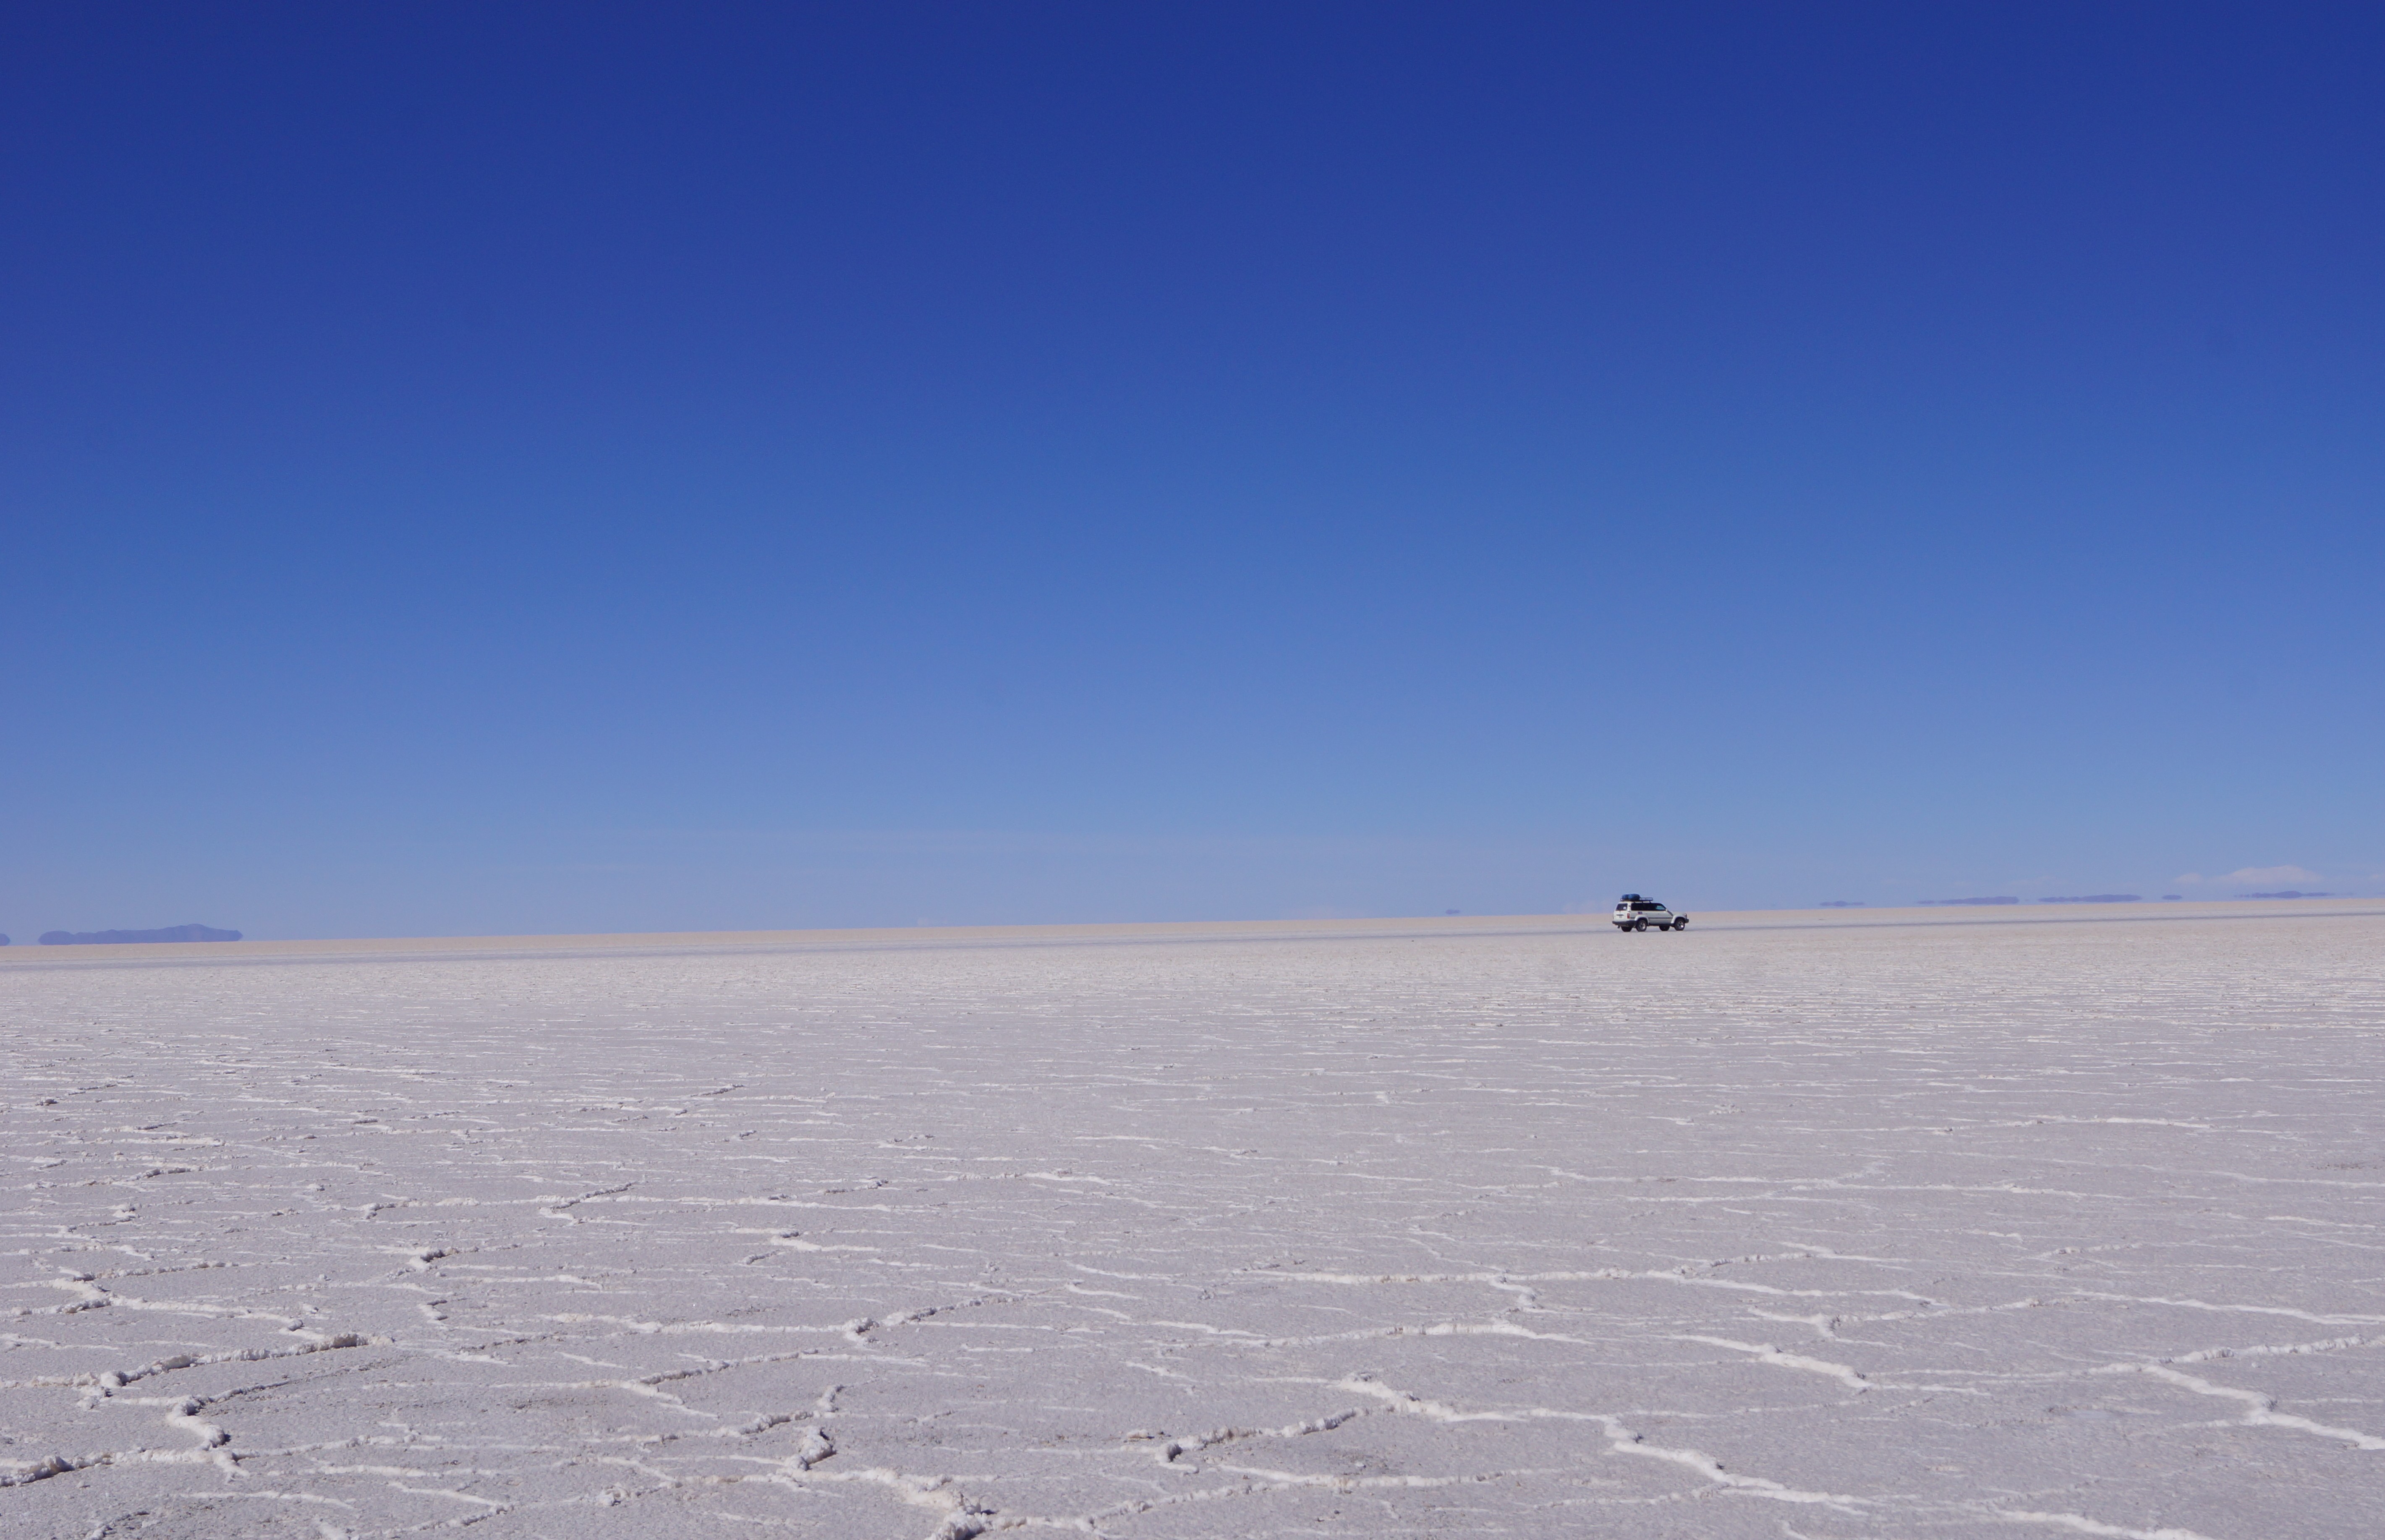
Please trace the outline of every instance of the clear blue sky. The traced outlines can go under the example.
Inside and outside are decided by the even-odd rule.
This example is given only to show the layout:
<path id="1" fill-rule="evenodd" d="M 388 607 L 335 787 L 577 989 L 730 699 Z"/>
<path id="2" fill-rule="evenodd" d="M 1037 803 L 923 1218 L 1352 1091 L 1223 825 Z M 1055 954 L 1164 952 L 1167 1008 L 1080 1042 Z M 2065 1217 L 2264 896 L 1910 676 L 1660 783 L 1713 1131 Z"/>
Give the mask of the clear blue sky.
<path id="1" fill-rule="evenodd" d="M 2385 11 L 2358 6 L 14 6 L 0 43 L 0 930 L 208 924 L 268 937 L 1547 911 L 1637 889 L 1707 909 L 1966 895 L 2239 891 L 2241 869 L 2299 868 L 2276 885 L 2385 890 Z"/>

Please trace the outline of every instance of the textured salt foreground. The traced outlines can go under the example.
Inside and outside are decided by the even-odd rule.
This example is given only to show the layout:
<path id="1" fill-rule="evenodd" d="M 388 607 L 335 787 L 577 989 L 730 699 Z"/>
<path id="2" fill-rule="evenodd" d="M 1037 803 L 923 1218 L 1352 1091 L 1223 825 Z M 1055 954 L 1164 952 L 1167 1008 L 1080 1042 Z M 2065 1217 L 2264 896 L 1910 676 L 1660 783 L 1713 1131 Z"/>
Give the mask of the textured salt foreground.
<path id="1" fill-rule="evenodd" d="M 466 1524 L 488 1535 L 962 1536 L 1021 1526 L 1126 1536 L 1405 1535 L 2310 1537 L 2385 1534 L 2384 914 L 2274 911 L 2264 918 L 1702 928 L 1675 938 L 1566 930 L 1005 945 L 56 965 L 0 971 L 8 1057 L 0 1531 L 14 1535 L 381 1535 Z"/>

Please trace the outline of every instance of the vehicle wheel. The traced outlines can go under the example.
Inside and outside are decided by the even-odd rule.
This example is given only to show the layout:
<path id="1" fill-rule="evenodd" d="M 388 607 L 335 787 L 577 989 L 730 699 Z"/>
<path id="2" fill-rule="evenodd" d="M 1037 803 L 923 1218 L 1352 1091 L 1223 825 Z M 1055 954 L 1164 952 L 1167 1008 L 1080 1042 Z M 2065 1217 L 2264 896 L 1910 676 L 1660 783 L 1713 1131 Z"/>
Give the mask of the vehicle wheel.
<path id="1" fill-rule="evenodd" d="M 1673 927 L 1677 930 L 1685 929 L 1688 923 L 1687 919 L 1683 918 L 1676 921 Z"/>
<path id="2" fill-rule="evenodd" d="M 1644 932 L 1648 926 L 1648 922 L 1643 919 L 1633 922 L 1632 929 L 1636 932 Z"/>

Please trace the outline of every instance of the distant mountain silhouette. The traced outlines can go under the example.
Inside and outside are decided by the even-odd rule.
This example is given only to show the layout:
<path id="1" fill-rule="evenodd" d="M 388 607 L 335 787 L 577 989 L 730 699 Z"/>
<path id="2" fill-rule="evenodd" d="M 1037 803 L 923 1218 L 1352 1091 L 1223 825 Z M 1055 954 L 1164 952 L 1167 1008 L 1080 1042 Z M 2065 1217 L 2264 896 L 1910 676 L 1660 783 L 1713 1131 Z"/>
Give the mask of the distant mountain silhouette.
<path id="1" fill-rule="evenodd" d="M 2141 895 L 2129 894 L 2104 894 L 2076 897 L 2053 897 L 2042 898 L 2039 901 L 2042 903 L 2108 903 L 2142 901 Z"/>
<path id="2" fill-rule="evenodd" d="M 2241 894 L 2235 896 L 2240 899 L 2272 900 L 2314 899 L 2332 896 L 2324 892 L 2307 892 L 2293 890 L 2283 890 L 2275 892 Z"/>
<path id="3" fill-rule="evenodd" d="M 1864 900 L 1828 900 L 1820 903 L 1817 907 L 1825 908 L 1834 908 L 1865 907 Z"/>
<path id="4" fill-rule="evenodd" d="M 126 944 L 168 942 L 235 941 L 242 939 L 242 933 L 231 930 L 219 930 L 196 924 L 150 930 L 111 930 L 87 933 L 48 932 L 38 938 L 41 945 Z"/>
<path id="5" fill-rule="evenodd" d="M 1923 906 L 2005 905 L 2016 904 L 2020 901 L 2017 897 L 2005 896 L 1978 897 L 1917 901 Z"/>

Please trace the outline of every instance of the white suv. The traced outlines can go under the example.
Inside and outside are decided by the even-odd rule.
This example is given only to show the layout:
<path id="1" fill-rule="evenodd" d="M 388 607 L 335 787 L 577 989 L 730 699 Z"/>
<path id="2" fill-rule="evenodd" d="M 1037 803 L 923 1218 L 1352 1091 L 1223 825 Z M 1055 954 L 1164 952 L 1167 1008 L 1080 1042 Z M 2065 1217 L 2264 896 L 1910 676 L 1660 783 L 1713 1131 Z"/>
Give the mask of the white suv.
<path id="1" fill-rule="evenodd" d="M 1613 914 L 1613 923 L 1622 931 L 1644 931 L 1653 926 L 1661 930 L 1677 930 L 1687 926 L 1689 915 L 1673 913 L 1661 902 L 1635 894 L 1625 894 L 1618 902 Z"/>

